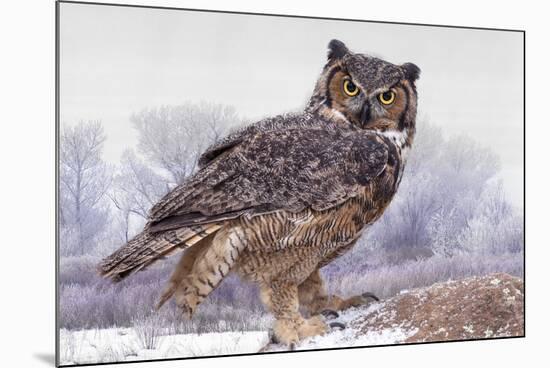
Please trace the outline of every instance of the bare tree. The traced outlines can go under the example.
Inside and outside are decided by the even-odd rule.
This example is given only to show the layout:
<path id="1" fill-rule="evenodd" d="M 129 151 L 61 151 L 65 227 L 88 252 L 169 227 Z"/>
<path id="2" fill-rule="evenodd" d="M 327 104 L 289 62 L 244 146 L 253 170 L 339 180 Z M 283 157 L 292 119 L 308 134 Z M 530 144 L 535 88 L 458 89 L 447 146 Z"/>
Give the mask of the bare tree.
<path id="1" fill-rule="evenodd" d="M 214 142 L 227 132 L 229 128 L 239 124 L 239 119 L 233 107 L 210 103 L 194 104 L 190 102 L 175 106 L 163 106 L 158 108 L 146 109 L 136 114 L 132 115 L 131 119 L 139 134 L 138 151 L 155 165 L 167 172 L 173 184 L 179 184 L 195 170 L 198 159 L 206 147 Z"/>
<path id="2" fill-rule="evenodd" d="M 210 103 L 185 103 L 177 106 L 163 106 L 156 108 L 145 109 L 138 113 L 132 115 L 131 120 L 138 133 L 138 153 L 146 160 L 147 164 L 132 150 L 128 150 L 123 153 L 119 170 L 109 196 L 117 209 L 116 218 L 121 235 L 118 241 L 127 241 L 136 229 L 140 227 L 147 218 L 148 210 L 171 188 L 180 183 L 196 169 L 198 159 L 207 146 L 215 142 L 228 132 L 231 127 L 237 126 L 240 122 L 233 107 Z"/>
<path id="3" fill-rule="evenodd" d="M 131 226 L 132 216 L 137 217 L 137 227 L 146 219 L 149 210 L 169 189 L 167 181 L 142 162 L 132 150 L 126 150 L 123 154 L 121 160 L 121 166 L 109 195 L 115 206 L 119 211 L 119 220 L 122 226 L 124 235 L 122 240 L 126 242 L 128 241 L 132 231 Z"/>
<path id="4" fill-rule="evenodd" d="M 103 145 L 106 138 L 101 123 L 96 121 L 81 122 L 75 126 L 65 126 L 61 133 L 60 140 L 60 190 L 61 226 L 65 236 L 62 237 L 62 251 L 66 254 L 83 254 L 96 245 L 95 240 L 105 229 L 108 222 L 108 209 L 103 201 L 112 180 L 108 167 L 101 157 Z"/>

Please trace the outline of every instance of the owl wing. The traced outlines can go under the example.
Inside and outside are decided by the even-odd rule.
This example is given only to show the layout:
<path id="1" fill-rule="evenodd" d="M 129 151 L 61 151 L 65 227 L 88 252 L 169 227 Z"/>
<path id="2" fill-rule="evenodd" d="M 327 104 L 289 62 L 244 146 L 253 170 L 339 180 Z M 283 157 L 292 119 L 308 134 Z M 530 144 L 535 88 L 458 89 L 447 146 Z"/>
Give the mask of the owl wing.
<path id="1" fill-rule="evenodd" d="M 265 131 L 250 130 L 237 137 L 231 138 L 207 151 L 207 157 L 203 156 L 202 169 L 187 182 L 177 187 L 157 203 L 150 212 L 149 230 L 154 232 L 235 218 L 244 215 L 258 215 L 280 210 L 296 212 L 305 209 L 324 210 L 338 205 L 360 193 L 362 187 L 383 171 L 388 160 L 388 147 L 377 135 L 366 131 L 335 129 L 321 129 L 317 127 L 298 126 L 290 128 Z"/>

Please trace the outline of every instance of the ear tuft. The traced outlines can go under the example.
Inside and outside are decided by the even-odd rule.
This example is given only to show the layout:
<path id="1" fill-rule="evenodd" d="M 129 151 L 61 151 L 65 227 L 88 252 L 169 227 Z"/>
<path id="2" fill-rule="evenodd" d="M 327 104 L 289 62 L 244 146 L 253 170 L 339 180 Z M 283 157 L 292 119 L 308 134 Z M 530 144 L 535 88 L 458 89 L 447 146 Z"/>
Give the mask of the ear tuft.
<path id="1" fill-rule="evenodd" d="M 334 39 L 329 42 L 328 47 L 328 59 L 330 60 L 334 59 L 338 59 L 342 57 L 346 54 L 349 53 L 349 50 L 343 42 L 335 39 Z"/>
<path id="2" fill-rule="evenodd" d="M 412 63 L 406 63 L 401 66 L 402 67 L 405 74 L 405 76 L 409 81 L 414 82 L 418 79 L 421 71 L 419 67 Z"/>

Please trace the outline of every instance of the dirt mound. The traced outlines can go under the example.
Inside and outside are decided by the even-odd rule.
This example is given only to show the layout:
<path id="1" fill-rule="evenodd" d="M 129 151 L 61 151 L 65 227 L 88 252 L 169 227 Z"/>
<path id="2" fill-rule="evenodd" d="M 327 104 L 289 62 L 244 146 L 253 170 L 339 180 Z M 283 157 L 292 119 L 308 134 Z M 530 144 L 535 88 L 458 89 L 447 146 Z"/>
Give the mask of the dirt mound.
<path id="1" fill-rule="evenodd" d="M 521 279 L 507 274 L 500 273 L 477 277 L 472 277 L 460 280 L 437 283 L 428 287 L 403 291 L 398 295 L 371 305 L 357 308 L 351 308 L 341 313 L 337 320 L 345 324 L 346 328 L 341 331 L 332 331 L 322 336 L 318 336 L 304 340 L 296 348 L 300 350 L 341 347 L 382 345 L 421 342 L 459 340 L 516 336 L 524 336 L 524 285 Z M 276 344 L 268 344 L 260 351 L 287 351 L 288 347 Z"/>
<path id="2" fill-rule="evenodd" d="M 417 330 L 402 342 L 418 342 L 472 339 L 524 335 L 524 287 L 521 279 L 505 274 L 492 274 L 485 276 L 434 284 L 430 287 L 403 292 L 399 295 L 384 302 L 381 308 L 375 310 L 354 322 L 360 333 L 397 327 L 406 330 Z"/>

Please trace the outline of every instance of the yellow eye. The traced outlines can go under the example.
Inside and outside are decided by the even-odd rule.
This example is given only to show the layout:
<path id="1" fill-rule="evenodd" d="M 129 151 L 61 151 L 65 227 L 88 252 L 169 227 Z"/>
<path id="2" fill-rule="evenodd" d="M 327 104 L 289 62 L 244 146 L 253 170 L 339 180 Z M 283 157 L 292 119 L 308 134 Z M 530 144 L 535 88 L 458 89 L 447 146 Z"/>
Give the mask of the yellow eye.
<path id="1" fill-rule="evenodd" d="M 390 90 L 379 94 L 379 96 L 378 96 L 381 103 L 385 105 L 389 105 L 393 103 L 395 99 L 395 92 L 394 92 Z"/>
<path id="2" fill-rule="evenodd" d="M 356 96 L 359 92 L 359 88 L 350 80 L 345 78 L 343 86 L 344 91 L 347 95 L 351 97 Z"/>

